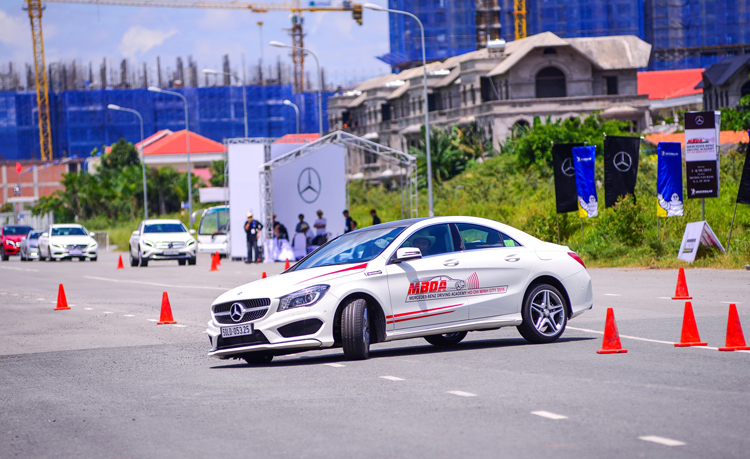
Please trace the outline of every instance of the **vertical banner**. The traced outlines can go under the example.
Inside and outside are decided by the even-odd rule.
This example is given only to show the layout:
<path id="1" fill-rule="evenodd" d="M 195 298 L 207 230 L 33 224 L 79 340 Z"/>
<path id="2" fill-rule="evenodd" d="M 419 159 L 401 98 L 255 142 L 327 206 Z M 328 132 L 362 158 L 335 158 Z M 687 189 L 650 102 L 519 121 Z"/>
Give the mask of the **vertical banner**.
<path id="1" fill-rule="evenodd" d="M 608 136 L 604 138 L 604 173 L 605 207 L 613 207 L 619 198 L 629 194 L 635 196 L 635 189 L 639 159 L 640 137 L 630 137 Z"/>
<path id="2" fill-rule="evenodd" d="M 750 147 L 748 147 L 746 152 L 746 156 L 736 201 L 738 203 L 750 205 Z M 749 135 L 750 137 L 750 130 Z"/>
<path id="3" fill-rule="evenodd" d="M 720 112 L 694 112 L 685 114 L 685 139 L 686 169 L 688 198 L 710 198 L 719 197 L 719 153 Z"/>
<path id="4" fill-rule="evenodd" d="M 596 150 L 595 146 L 573 147 L 572 152 L 574 160 L 575 174 L 579 215 L 581 218 L 586 217 L 590 218 L 598 216 L 598 207 L 595 177 L 595 156 Z"/>
<path id="5" fill-rule="evenodd" d="M 575 171 L 572 152 L 573 147 L 583 146 L 583 143 L 565 143 L 561 144 L 553 144 L 552 150 L 555 186 L 557 214 L 578 211 Z"/>
<path id="6" fill-rule="evenodd" d="M 657 146 L 658 165 L 657 188 L 657 217 L 684 216 L 682 182 L 682 167 L 681 144 L 678 142 L 659 142 Z"/>

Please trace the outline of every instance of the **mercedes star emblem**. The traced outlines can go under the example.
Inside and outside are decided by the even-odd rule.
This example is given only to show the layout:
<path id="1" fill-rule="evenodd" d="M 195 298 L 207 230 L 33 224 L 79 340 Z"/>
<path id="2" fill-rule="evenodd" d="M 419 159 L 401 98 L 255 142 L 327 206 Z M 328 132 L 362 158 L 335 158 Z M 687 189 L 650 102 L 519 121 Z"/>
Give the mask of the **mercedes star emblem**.
<path id="1" fill-rule="evenodd" d="M 297 186 L 298 192 L 303 201 L 307 203 L 312 203 L 316 201 L 320 194 L 321 190 L 321 180 L 316 170 L 309 167 L 303 170 L 299 176 Z"/>
<path id="2" fill-rule="evenodd" d="M 703 116 L 699 116 L 701 115 L 697 116 L 696 115 L 695 121 L 696 125 L 702 125 L 704 122 Z"/>
<path id="3" fill-rule="evenodd" d="M 244 308 L 242 304 L 240 303 L 233 303 L 230 309 L 230 315 L 231 319 L 235 322 L 240 322 L 244 314 Z"/>
<path id="4" fill-rule="evenodd" d="M 561 166 L 561 170 L 563 174 L 569 177 L 575 176 L 574 175 L 574 167 L 572 162 L 572 158 L 566 158 L 563 162 Z"/>
<path id="5" fill-rule="evenodd" d="M 621 172 L 626 172 L 630 169 L 632 164 L 632 160 L 631 156 L 627 153 L 623 151 L 621 151 L 614 156 L 613 163 L 616 169 Z"/>

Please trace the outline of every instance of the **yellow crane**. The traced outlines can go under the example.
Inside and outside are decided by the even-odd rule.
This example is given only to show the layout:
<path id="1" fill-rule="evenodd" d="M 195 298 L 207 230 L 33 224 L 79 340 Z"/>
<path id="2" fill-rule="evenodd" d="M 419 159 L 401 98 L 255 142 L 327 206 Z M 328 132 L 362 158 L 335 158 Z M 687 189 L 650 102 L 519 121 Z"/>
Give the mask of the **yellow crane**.
<path id="1" fill-rule="evenodd" d="M 301 0 L 294 0 L 290 2 L 272 3 L 208 0 L 201 1 L 189 0 L 26 0 L 31 25 L 34 53 L 35 76 L 39 121 L 41 153 L 42 159 L 52 159 L 52 152 L 47 77 L 45 67 L 42 22 L 43 3 L 57 3 L 114 6 L 192 8 L 244 10 L 257 13 L 265 13 L 271 11 L 290 11 L 294 13 L 291 31 L 292 46 L 303 49 L 303 38 L 301 14 L 307 12 L 351 11 L 353 19 L 362 26 L 362 5 L 350 1 L 306 0 L 304 7 Z M 292 55 L 294 66 L 294 89 L 300 93 L 304 87 L 304 52 L 293 48 Z"/>
<path id="2" fill-rule="evenodd" d="M 527 36 L 526 25 L 526 4 L 525 0 L 514 0 L 514 10 L 513 14 L 514 18 L 515 34 L 515 38 L 516 40 L 528 37 Z"/>

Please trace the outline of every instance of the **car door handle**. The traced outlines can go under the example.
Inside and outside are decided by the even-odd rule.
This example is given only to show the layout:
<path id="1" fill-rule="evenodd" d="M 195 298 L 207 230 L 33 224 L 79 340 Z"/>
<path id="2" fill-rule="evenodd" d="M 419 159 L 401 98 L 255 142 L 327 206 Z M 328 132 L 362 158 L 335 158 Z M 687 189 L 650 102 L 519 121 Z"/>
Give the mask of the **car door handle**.
<path id="1" fill-rule="evenodd" d="M 506 257 L 505 256 L 505 260 L 509 262 L 516 262 L 520 260 L 521 259 L 520 256 L 516 255 L 510 255 Z"/>
<path id="2" fill-rule="evenodd" d="M 459 261 L 454 259 L 449 259 L 451 260 L 447 260 L 442 264 L 445 266 L 450 267 L 457 266 L 459 263 Z"/>

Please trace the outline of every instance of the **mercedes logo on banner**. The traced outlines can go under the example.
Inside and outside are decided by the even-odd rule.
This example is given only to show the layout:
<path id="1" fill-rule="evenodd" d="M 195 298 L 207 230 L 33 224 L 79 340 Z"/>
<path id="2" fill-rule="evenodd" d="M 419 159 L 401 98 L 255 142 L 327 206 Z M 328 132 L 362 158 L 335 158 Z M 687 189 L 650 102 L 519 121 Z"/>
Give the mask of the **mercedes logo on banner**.
<path id="1" fill-rule="evenodd" d="M 561 166 L 561 172 L 565 175 L 569 177 L 570 177 L 574 176 L 575 172 L 574 166 L 572 162 L 572 158 L 566 158 L 563 162 Z"/>
<path id="2" fill-rule="evenodd" d="M 316 170 L 309 167 L 302 171 L 298 179 L 297 188 L 299 195 L 304 202 L 309 203 L 315 202 L 319 197 L 321 190 L 321 180 Z"/>
<path id="3" fill-rule="evenodd" d="M 613 162 L 616 169 L 621 172 L 626 172 L 631 169 L 632 163 L 632 158 L 627 152 L 621 151 L 614 155 Z"/>
<path id="4" fill-rule="evenodd" d="M 704 123 L 704 119 L 703 116 L 699 116 L 701 115 L 697 116 L 696 115 L 695 121 L 696 125 L 701 125 Z"/>
<path id="5" fill-rule="evenodd" d="M 233 303 L 230 309 L 230 315 L 231 319 L 235 322 L 240 322 L 244 314 L 244 308 L 242 304 L 240 303 Z"/>

